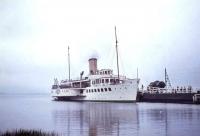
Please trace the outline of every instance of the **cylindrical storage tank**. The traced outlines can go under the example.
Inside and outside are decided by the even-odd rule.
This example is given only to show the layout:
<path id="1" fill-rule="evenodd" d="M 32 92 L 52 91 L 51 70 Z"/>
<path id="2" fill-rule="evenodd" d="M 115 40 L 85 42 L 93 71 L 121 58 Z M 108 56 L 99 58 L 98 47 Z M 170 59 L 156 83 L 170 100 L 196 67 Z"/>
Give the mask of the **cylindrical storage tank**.
<path id="1" fill-rule="evenodd" d="M 96 74 L 97 70 L 97 59 L 95 58 L 90 58 L 89 61 L 89 74 L 91 75 Z"/>

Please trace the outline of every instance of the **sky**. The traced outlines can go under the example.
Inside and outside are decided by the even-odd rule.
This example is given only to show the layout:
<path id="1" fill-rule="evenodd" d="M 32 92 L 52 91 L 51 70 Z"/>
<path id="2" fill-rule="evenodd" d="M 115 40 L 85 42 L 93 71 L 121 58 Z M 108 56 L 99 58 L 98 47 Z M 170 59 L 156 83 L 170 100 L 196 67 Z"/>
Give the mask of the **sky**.
<path id="1" fill-rule="evenodd" d="M 172 86 L 186 86 L 191 85 L 194 87 L 200 87 L 200 21 L 200 0 L 102 0 L 18 0 L 1 0 L 0 5 L 0 92 L 20 93 L 23 92 L 27 93 L 34 92 L 49 93 L 54 80 L 52 79 L 57 78 L 60 80 L 68 78 L 68 73 L 67 48 L 70 47 L 71 72 L 71 77 L 74 79 L 79 78 L 80 71 L 85 71 L 83 75 L 88 76 L 88 58 L 93 57 L 98 57 L 98 69 L 107 68 L 112 68 L 116 74 L 116 64 L 115 41 L 114 28 L 116 25 L 118 39 L 120 74 L 125 75 L 130 78 L 136 78 L 138 68 L 141 84 L 147 85 L 151 82 L 157 80 L 164 80 L 164 68 L 166 67 Z"/>

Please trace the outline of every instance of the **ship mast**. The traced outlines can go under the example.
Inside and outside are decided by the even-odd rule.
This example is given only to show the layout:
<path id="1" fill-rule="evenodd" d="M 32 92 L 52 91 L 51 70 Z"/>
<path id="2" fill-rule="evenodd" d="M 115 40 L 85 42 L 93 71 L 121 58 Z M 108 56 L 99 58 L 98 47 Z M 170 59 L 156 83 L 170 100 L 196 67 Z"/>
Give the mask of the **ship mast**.
<path id="1" fill-rule="evenodd" d="M 117 39 L 116 26 L 115 27 L 115 33 L 116 45 L 116 49 L 117 63 L 117 67 L 118 77 L 118 81 L 119 79 L 119 68 L 118 55 L 118 43 Z"/>
<path id="2" fill-rule="evenodd" d="M 70 49 L 68 45 L 68 66 L 69 78 L 69 82 L 70 80 L 70 56 L 69 49 Z"/>

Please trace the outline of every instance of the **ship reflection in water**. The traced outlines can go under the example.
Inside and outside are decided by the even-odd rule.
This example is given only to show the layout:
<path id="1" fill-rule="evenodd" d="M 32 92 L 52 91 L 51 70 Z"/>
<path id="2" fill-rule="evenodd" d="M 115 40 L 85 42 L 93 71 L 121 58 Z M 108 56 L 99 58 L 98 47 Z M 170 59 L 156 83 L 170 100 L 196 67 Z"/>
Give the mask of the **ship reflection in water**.
<path id="1" fill-rule="evenodd" d="M 136 108 L 136 104 L 130 103 L 111 103 L 91 102 L 77 103 L 79 102 L 72 103 L 68 103 L 67 101 L 65 108 L 58 110 L 53 111 L 53 116 L 55 120 L 55 124 L 58 129 L 59 132 L 63 132 L 66 135 L 89 135 L 93 136 L 100 135 L 115 135 L 130 134 L 128 135 L 136 134 L 136 132 L 138 124 L 137 113 L 135 109 Z"/>
<path id="2" fill-rule="evenodd" d="M 63 135 L 73 136 L 74 135 L 83 135 L 98 136 L 104 135 L 108 136 L 113 135 L 123 135 L 146 136 L 158 136 L 162 135 L 171 136 L 178 136 L 199 135 L 200 131 L 199 129 L 200 123 L 200 107 L 197 105 L 188 105 L 172 104 L 138 103 L 117 103 L 95 102 L 54 102 L 60 105 L 54 108 L 52 112 L 52 116 L 54 121 L 54 126 L 56 131 Z"/>

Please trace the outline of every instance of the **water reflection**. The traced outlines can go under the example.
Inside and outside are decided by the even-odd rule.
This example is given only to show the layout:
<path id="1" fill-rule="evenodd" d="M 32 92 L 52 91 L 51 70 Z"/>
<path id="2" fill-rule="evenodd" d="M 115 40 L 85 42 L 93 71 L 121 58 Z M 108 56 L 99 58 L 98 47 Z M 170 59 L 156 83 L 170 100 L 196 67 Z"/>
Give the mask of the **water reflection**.
<path id="1" fill-rule="evenodd" d="M 123 135 L 146 136 L 152 135 L 157 136 L 163 135 L 170 136 L 179 135 L 184 136 L 193 134 L 194 136 L 199 134 L 200 116 L 200 108 L 196 105 L 189 105 L 167 104 L 160 104 L 142 103 L 138 104 L 132 103 L 118 103 L 84 102 L 64 102 L 58 104 L 59 106 L 55 108 L 52 112 L 53 117 L 54 121 L 55 129 L 63 135 L 71 136 L 72 135 L 87 135 L 91 136 L 112 135 Z"/>
<path id="2" fill-rule="evenodd" d="M 138 131 L 130 131 L 137 129 L 138 123 L 137 116 L 135 108 L 136 108 L 136 104 L 114 103 L 107 103 L 91 102 L 87 102 L 85 103 L 66 103 L 69 107 L 67 106 L 63 109 L 53 111 L 53 115 L 56 127 L 59 131 L 66 135 L 78 135 L 76 134 L 85 135 L 95 136 L 100 135 L 121 135 L 125 133 L 131 135 Z"/>
<path id="3" fill-rule="evenodd" d="M 3 131 L 23 128 L 24 129 L 41 129 L 45 131 L 54 131 L 67 136 L 78 136 L 76 135 L 85 136 L 100 136 L 104 135 L 113 136 L 150 136 L 186 136 L 190 135 L 195 136 L 199 136 L 200 132 L 200 105 L 175 104 L 143 103 L 116 103 L 94 102 L 59 102 L 51 101 L 49 96 L 37 95 L 33 96 L 25 95 L 0 95 L 0 131 Z"/>

